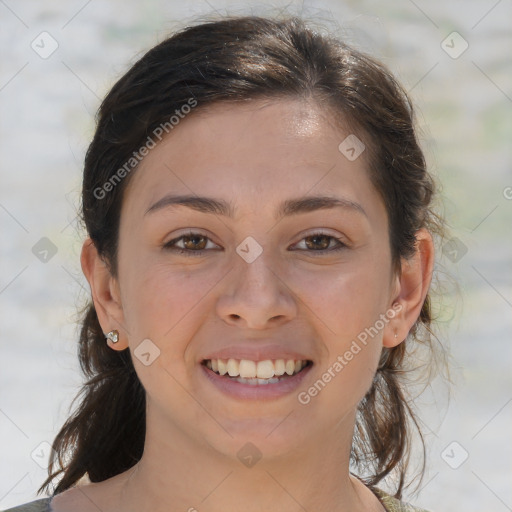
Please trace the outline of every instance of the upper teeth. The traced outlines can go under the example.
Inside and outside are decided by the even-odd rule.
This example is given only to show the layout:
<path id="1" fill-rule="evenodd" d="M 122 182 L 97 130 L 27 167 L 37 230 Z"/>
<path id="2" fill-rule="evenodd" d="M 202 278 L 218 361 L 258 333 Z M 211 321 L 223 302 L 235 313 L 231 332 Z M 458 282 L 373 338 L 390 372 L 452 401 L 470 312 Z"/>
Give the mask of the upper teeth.
<path id="1" fill-rule="evenodd" d="M 212 359 L 206 361 L 206 366 L 221 375 L 227 374 L 232 377 L 250 378 L 269 379 L 275 376 L 280 376 L 285 374 L 292 375 L 300 371 L 308 362 L 304 360 L 296 360 L 290 359 L 288 360 L 280 359 L 272 361 L 272 360 L 255 361 L 242 359 L 243 360 L 230 359 L 226 360 L 220 359 Z"/>

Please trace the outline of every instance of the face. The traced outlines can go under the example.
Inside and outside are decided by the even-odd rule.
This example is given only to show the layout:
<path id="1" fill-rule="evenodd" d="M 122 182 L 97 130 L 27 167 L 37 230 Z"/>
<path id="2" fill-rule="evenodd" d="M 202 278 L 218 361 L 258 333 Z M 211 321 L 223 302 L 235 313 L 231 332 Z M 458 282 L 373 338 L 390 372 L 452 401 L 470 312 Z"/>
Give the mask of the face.
<path id="1" fill-rule="evenodd" d="M 215 448 L 216 452 L 233 456 L 249 440 L 265 454 L 279 454 L 320 441 L 329 431 L 335 439 L 351 439 L 355 409 L 373 381 L 384 338 L 393 328 L 392 304 L 396 296 L 396 279 L 393 275 L 385 206 L 369 179 L 365 152 L 352 162 L 337 147 L 351 133 L 335 127 L 315 106 L 290 99 L 244 105 L 219 104 L 189 116 L 146 156 L 125 190 L 120 223 L 117 279 L 114 283 L 122 310 L 118 318 L 122 337 L 128 341 L 137 373 L 147 393 L 148 421 L 156 431 Z M 171 198 L 190 196 L 189 203 Z M 254 375 L 265 379 L 256 384 Z M 249 381 L 236 380 L 238 374 Z"/>

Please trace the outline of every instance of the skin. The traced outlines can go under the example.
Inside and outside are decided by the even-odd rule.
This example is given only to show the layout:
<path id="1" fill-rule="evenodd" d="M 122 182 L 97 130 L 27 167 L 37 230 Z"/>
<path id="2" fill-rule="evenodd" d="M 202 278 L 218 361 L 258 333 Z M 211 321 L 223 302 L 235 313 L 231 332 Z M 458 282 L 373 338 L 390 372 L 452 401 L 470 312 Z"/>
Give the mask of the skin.
<path id="1" fill-rule="evenodd" d="M 371 491 L 349 473 L 349 459 L 356 407 L 371 385 L 383 347 L 393 347 L 403 341 L 418 317 L 429 286 L 433 263 L 433 242 L 427 231 L 419 230 L 416 255 L 403 262 L 400 275 L 393 271 L 384 203 L 368 177 L 366 153 L 350 162 L 337 148 L 349 133 L 334 126 L 313 103 L 283 99 L 239 105 L 219 104 L 186 117 L 174 131 L 147 155 L 126 189 L 121 214 L 117 278 L 111 275 L 89 239 L 84 242 L 81 261 L 104 333 L 117 328 L 121 338 L 112 350 L 131 349 L 135 367 L 147 395 L 147 435 L 142 460 L 133 468 L 104 482 L 84 485 L 55 496 L 52 504 L 56 512 L 75 510 L 129 511 L 192 510 L 215 512 L 237 509 L 242 502 L 247 512 L 317 510 L 344 512 L 385 510 Z M 273 400 L 244 400 L 226 396 L 203 377 L 198 361 L 213 350 L 232 345 L 251 346 L 271 342 L 298 350 L 315 364 L 297 391 L 306 391 L 349 347 L 357 336 L 396 304 L 402 308 L 306 406 L 299 403 L 295 392 Z M 143 215 L 150 206 L 169 193 L 215 197 L 232 203 L 236 215 L 232 219 L 183 207 L 165 208 Z M 364 213 L 352 208 L 322 209 L 280 218 L 274 215 L 282 201 L 307 195 L 339 196 L 360 205 Z M 202 256 L 186 256 L 163 248 L 164 244 L 186 233 L 190 227 L 209 239 L 177 244 L 184 248 L 203 248 Z M 256 239 L 264 252 L 249 264 L 234 250 L 248 235 Z M 160 349 L 160 356 L 145 367 L 132 352 L 147 337 Z M 249 441 L 263 454 L 257 464 L 249 468 L 242 465 L 236 454 Z M 319 232 L 341 239 L 347 247 L 316 256 L 324 241 L 335 248 L 335 239 L 315 241 L 308 237 Z"/>

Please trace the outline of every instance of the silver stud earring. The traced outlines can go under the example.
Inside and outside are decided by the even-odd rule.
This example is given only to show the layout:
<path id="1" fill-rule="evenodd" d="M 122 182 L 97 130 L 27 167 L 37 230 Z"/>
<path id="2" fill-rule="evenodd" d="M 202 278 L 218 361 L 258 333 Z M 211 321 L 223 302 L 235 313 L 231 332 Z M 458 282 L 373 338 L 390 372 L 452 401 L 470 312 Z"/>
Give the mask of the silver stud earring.
<path id="1" fill-rule="evenodd" d="M 117 330 L 113 330 L 106 334 L 106 338 L 104 339 L 110 339 L 112 343 L 117 343 L 119 340 L 119 333 Z"/>

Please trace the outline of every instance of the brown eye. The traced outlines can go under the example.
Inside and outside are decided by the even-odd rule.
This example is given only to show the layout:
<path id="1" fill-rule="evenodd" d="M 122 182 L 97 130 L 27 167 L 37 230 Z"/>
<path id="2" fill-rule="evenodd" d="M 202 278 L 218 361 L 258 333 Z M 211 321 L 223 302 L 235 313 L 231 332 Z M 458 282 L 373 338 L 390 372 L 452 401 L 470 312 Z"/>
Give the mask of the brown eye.
<path id="1" fill-rule="evenodd" d="M 205 234 L 190 232 L 174 239 L 165 244 L 163 248 L 167 250 L 177 252 L 182 255 L 199 256 L 206 255 L 212 247 L 208 247 L 208 244 L 215 245 Z"/>
<path id="2" fill-rule="evenodd" d="M 205 248 L 207 239 L 205 236 L 196 234 L 198 235 L 184 236 L 182 237 L 184 248 L 191 250 L 201 250 Z"/>
<path id="3" fill-rule="evenodd" d="M 319 232 L 308 236 L 302 239 L 297 245 L 301 251 L 305 251 L 314 255 L 321 255 L 326 253 L 330 253 L 344 249 L 348 247 L 346 244 L 339 239 L 326 233 Z M 303 247 L 299 246 L 303 245 Z"/>
<path id="4" fill-rule="evenodd" d="M 325 235 L 320 234 L 316 234 L 305 238 L 306 242 L 306 246 L 310 249 L 324 250 L 328 248 L 330 244 L 332 237 Z"/>

